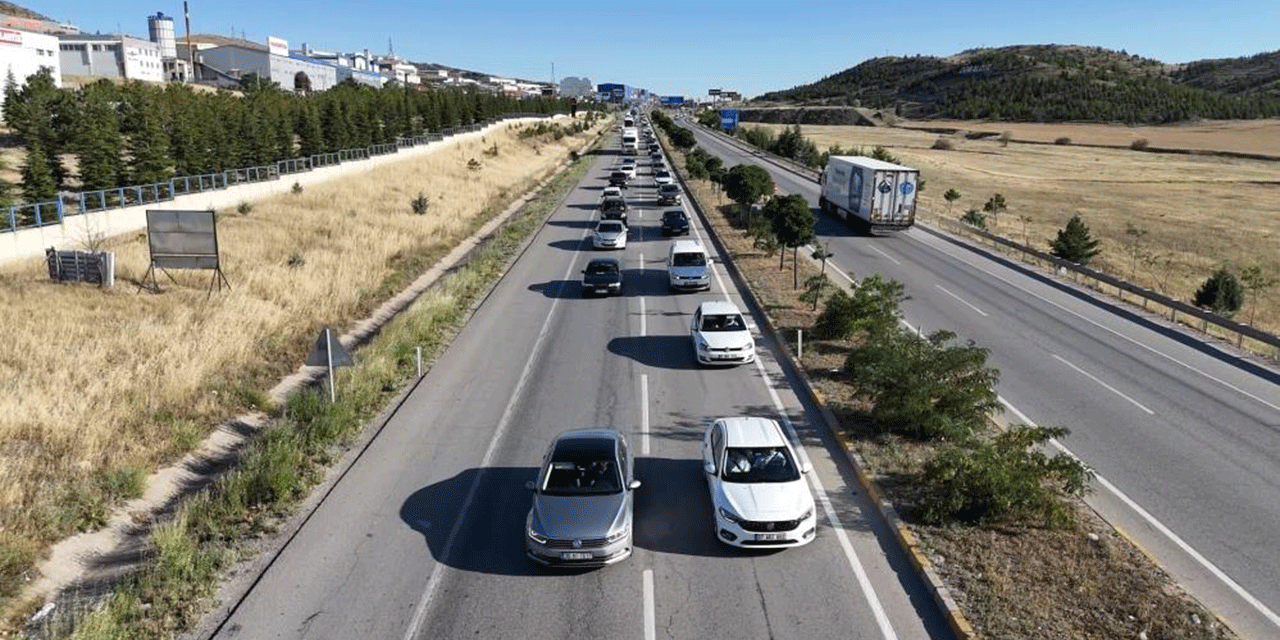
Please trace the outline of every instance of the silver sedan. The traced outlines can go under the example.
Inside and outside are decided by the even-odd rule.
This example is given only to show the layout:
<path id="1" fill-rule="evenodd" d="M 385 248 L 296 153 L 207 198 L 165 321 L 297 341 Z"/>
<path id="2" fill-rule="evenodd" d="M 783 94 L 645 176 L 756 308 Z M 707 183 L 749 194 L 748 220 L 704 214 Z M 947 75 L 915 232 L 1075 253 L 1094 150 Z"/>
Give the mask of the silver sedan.
<path id="1" fill-rule="evenodd" d="M 571 430 L 557 436 L 548 449 L 536 480 L 526 485 L 534 491 L 532 506 L 526 521 L 525 543 L 528 557 L 542 565 L 571 566 L 603 566 L 622 561 L 632 554 L 633 491 L 641 485 L 633 476 L 633 460 L 624 437 L 617 430 Z"/>

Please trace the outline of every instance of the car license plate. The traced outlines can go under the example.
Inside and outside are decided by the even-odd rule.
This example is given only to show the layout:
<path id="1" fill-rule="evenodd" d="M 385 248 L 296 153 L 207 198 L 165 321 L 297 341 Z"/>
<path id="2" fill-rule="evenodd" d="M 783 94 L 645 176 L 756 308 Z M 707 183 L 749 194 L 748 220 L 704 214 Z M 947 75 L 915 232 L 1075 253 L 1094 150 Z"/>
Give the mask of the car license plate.
<path id="1" fill-rule="evenodd" d="M 594 556 L 589 552 L 564 552 L 560 555 L 562 560 L 590 560 Z"/>
<path id="2" fill-rule="evenodd" d="M 781 541 L 786 539 L 786 533 L 759 533 L 754 537 L 758 541 Z"/>

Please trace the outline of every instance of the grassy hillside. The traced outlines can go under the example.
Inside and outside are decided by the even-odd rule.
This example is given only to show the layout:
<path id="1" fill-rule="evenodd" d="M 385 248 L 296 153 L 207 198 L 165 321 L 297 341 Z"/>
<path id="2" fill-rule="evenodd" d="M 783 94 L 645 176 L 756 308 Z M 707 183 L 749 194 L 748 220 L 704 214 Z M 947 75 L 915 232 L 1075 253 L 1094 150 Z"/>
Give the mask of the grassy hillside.
<path id="1" fill-rule="evenodd" d="M 1067 45 L 1021 45 L 990 49 L 973 49 L 945 58 L 926 56 L 875 58 L 811 84 L 761 95 L 759 101 L 892 108 L 900 115 L 917 118 L 933 117 L 1025 121 L 1116 121 L 1132 123 L 1168 123 L 1200 118 L 1232 119 L 1280 116 L 1280 95 L 1259 88 L 1275 90 L 1280 82 L 1280 56 L 1197 62 L 1181 68 L 1121 51 Z"/>
<path id="2" fill-rule="evenodd" d="M 52 19 L 41 14 L 11 2 L 4 1 L 0 1 L 0 14 L 23 18 L 48 21 L 52 21 Z"/>

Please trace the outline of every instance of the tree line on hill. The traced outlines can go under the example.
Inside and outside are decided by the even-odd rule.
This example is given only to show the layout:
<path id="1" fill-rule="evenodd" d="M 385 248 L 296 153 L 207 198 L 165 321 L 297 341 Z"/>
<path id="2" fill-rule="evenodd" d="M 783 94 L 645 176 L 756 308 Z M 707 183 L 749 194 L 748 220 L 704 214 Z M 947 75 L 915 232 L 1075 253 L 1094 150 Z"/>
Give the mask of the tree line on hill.
<path id="1" fill-rule="evenodd" d="M 0 202 L 48 202 L 65 190 L 95 190 L 163 182 L 174 176 L 198 175 L 371 145 L 395 143 L 396 139 L 478 122 L 501 114 L 517 112 L 550 113 L 569 110 L 569 100 L 554 98 L 517 99 L 476 91 L 413 88 L 390 85 L 378 88 L 347 81 L 325 91 L 300 96 L 251 74 L 242 81 L 243 96 L 224 91 L 202 93 L 180 83 L 158 86 L 135 82 L 116 84 L 103 80 L 76 90 L 57 88 L 49 71 L 40 71 L 20 87 L 11 74 L 5 82 L 4 122 L 18 135 L 27 153 L 18 186 L 0 182 Z M 77 169 L 74 175 L 64 159 L 73 155 Z"/>

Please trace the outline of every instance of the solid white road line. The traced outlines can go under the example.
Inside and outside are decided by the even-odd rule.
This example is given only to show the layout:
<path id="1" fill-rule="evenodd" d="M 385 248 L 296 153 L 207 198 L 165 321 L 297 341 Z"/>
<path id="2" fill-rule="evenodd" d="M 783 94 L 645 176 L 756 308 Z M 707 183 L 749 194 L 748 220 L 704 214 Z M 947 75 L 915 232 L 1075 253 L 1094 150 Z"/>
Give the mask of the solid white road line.
<path id="1" fill-rule="evenodd" d="M 1154 415 L 1154 412 L 1129 396 L 1125 394 L 1093 375 L 1085 371 L 1076 365 L 1055 354 L 1051 354 L 1052 357 L 1078 372 L 1131 403 L 1150 415 Z"/>
<path id="2" fill-rule="evenodd" d="M 876 252 L 880 254 L 891 261 L 896 265 L 901 265 L 901 262 L 887 253 L 875 246 L 870 244 L 866 245 L 867 246 Z"/>
<path id="3" fill-rule="evenodd" d="M 1255 597 L 1166 526 L 1102 476 L 1095 473 L 1095 479 L 1098 483 L 1141 517 L 1149 525 L 1160 533 L 1244 600 L 1252 607 L 1280 629 L 1280 616 Z M 998 400 L 1025 424 L 1033 427 L 1037 424 L 1002 397 L 998 396 Z M 1055 438 L 1048 442 L 1062 453 L 1080 461 L 1077 456 Z"/>
<path id="4" fill-rule="evenodd" d="M 935 283 L 935 287 L 969 307 L 986 318 L 988 314 L 959 296 L 943 287 Z"/>
<path id="5" fill-rule="evenodd" d="M 646 305 L 644 297 L 639 297 L 640 313 L 640 336 L 643 337 L 647 335 L 647 323 L 646 319 L 647 315 L 646 309 Z"/>
<path id="6" fill-rule="evenodd" d="M 650 426 L 648 393 L 648 378 L 647 374 L 641 374 L 641 397 L 640 401 L 641 405 L 641 453 L 647 456 L 650 452 Z"/>
<path id="7" fill-rule="evenodd" d="M 643 572 L 643 600 L 644 634 L 645 640 L 656 640 L 656 619 L 653 569 L 645 569 Z"/>
<path id="8" fill-rule="evenodd" d="M 1016 289 L 1028 294 L 1040 300 L 1130 343 L 1161 357 L 1247 397 L 1274 410 L 1280 411 L 1280 406 L 1199 369 L 1161 351 L 1123 334 L 1064 306 L 1011 281 L 1007 278 L 966 259 L 957 254 L 948 253 L 937 249 L 942 253 L 989 275 Z"/>
<path id="9" fill-rule="evenodd" d="M 817 473 L 814 471 L 806 474 L 813 487 L 819 502 L 837 538 L 881 632 L 883 640 L 897 640 L 896 633 L 855 550 L 854 549 Z M 755 364 L 790 440 L 803 457 L 805 462 L 809 462 L 808 452 L 800 442 L 783 404 L 774 386 L 759 357 L 757 357 Z"/>
<path id="10" fill-rule="evenodd" d="M 531 376 L 533 365 L 549 332 L 551 321 L 562 297 L 557 295 L 553 300 L 529 355 L 479 466 L 479 470 L 472 480 L 453 526 L 448 535 L 405 633 L 404 640 L 412 640 L 418 633 L 434 595 L 447 569 L 447 563 L 455 540 L 466 517 L 481 477 L 491 461 L 499 442 L 510 424 L 517 403 Z M 579 259 L 582 249 L 576 249 L 561 281 L 567 281 Z M 587 237 L 585 230 L 580 241 Z"/>

